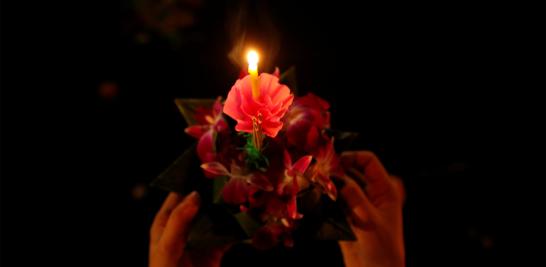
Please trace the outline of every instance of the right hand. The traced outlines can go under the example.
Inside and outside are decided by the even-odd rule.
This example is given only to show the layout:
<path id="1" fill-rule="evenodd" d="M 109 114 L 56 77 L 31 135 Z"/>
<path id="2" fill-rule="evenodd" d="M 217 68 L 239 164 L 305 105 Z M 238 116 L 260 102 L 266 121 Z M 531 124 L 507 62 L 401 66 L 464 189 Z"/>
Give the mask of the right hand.
<path id="1" fill-rule="evenodd" d="M 353 178 L 345 177 L 345 185 L 341 190 L 341 195 L 348 205 L 350 210 L 349 219 L 352 228 L 357 238 L 357 241 L 340 241 L 339 244 L 341 248 L 345 264 L 349 267 L 405 267 L 405 257 L 403 236 L 402 209 L 405 194 L 402 182 L 396 178 L 389 176 L 381 163 L 373 153 L 365 151 L 346 152 L 341 155 L 343 167 Z M 359 186 L 357 179 L 366 184 L 365 190 Z"/>

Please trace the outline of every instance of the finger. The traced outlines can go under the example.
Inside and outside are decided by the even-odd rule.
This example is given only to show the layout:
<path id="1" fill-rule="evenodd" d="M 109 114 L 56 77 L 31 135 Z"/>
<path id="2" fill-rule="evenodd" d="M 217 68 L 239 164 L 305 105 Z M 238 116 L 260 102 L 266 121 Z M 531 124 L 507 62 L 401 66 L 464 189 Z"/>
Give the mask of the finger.
<path id="1" fill-rule="evenodd" d="M 397 196 L 401 203 L 404 203 L 406 199 L 406 192 L 404 184 L 401 178 L 397 176 L 392 176 L 391 174 L 391 183 L 392 183 L 395 190 Z"/>
<path id="2" fill-rule="evenodd" d="M 160 209 L 156 215 L 152 224 L 150 232 L 150 236 L 152 243 L 156 243 L 159 239 L 164 228 L 172 211 L 184 198 L 179 194 L 172 191 L 167 197 L 163 203 Z"/>
<path id="3" fill-rule="evenodd" d="M 366 183 L 366 191 L 371 201 L 375 203 L 382 198 L 391 196 L 392 187 L 388 173 L 374 153 L 367 151 L 351 151 L 342 153 L 341 158 L 343 166 L 347 169 L 355 168 L 363 174 L 357 175 L 360 180 Z M 353 170 L 352 174 L 354 174 Z"/>
<path id="4" fill-rule="evenodd" d="M 346 202 L 351 212 L 351 218 L 356 227 L 364 228 L 370 226 L 372 223 L 375 212 L 375 208 L 370 202 L 368 198 L 364 193 L 361 187 L 352 179 L 348 177 L 344 177 L 345 186 L 341 190 L 341 195 Z"/>
<path id="5" fill-rule="evenodd" d="M 198 211 L 200 203 L 199 194 L 195 191 L 190 194 L 174 209 L 169 218 L 159 242 L 167 252 L 182 252 L 186 242 L 186 236 L 191 222 Z"/>

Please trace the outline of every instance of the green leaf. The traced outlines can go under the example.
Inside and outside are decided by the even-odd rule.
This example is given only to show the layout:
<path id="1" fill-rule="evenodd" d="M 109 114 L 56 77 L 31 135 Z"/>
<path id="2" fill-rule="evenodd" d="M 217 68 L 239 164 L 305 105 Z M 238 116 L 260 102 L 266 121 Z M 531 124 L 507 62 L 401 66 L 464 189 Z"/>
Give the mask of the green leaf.
<path id="1" fill-rule="evenodd" d="M 351 141 L 355 139 L 359 136 L 359 133 L 357 132 L 344 131 L 333 129 L 326 129 L 326 133 L 331 137 L 335 138 L 336 141 Z"/>
<path id="2" fill-rule="evenodd" d="M 245 233 L 246 233 L 247 237 L 252 237 L 254 234 L 261 226 L 259 223 L 246 212 L 241 212 L 234 215 L 234 216 Z"/>
<path id="3" fill-rule="evenodd" d="M 296 67 L 292 66 L 285 71 L 280 75 L 279 80 L 281 83 L 287 85 L 291 90 L 294 95 L 298 95 L 297 79 L 296 74 Z"/>
<path id="4" fill-rule="evenodd" d="M 196 112 L 199 108 L 204 108 L 210 110 L 216 100 L 214 99 L 183 99 L 177 98 L 179 99 L 175 99 L 175 103 L 183 116 L 189 127 L 190 126 L 196 124 L 195 116 Z"/>
<path id="5" fill-rule="evenodd" d="M 319 240 L 356 240 L 356 237 L 346 219 L 342 219 L 338 218 L 337 220 L 332 218 L 328 218 L 327 220 L 322 223 L 317 232 L 315 238 Z"/>
<path id="6" fill-rule="evenodd" d="M 342 201 L 339 198 L 337 201 L 333 201 L 327 197 L 323 195 L 322 201 L 319 205 L 321 211 L 319 216 L 320 216 L 322 222 L 315 235 L 315 238 L 321 240 L 356 240 L 356 237 L 353 232 L 347 220 L 346 214 L 344 210 Z"/>
<path id="7" fill-rule="evenodd" d="M 320 206 L 321 198 L 321 193 L 318 187 L 312 185 L 306 189 L 298 193 L 297 204 L 298 209 L 303 213 L 314 212 L 313 210 L 316 209 L 319 204 Z"/>
<path id="8" fill-rule="evenodd" d="M 169 191 L 173 191 L 186 194 L 201 187 L 206 180 L 200 168 L 200 162 L 196 153 L 196 145 L 194 145 L 189 148 L 180 156 L 164 171 L 154 180 L 152 181 L 151 185 Z"/>
<path id="9" fill-rule="evenodd" d="M 298 233 L 299 239 L 308 240 L 355 240 L 355 236 L 346 218 L 346 214 L 344 212 L 343 205 L 340 200 L 336 201 L 333 201 L 325 195 L 320 193 L 318 189 L 314 188 L 306 192 L 298 197 L 298 206 L 304 214 L 304 216 L 299 226 Z"/>
<path id="10" fill-rule="evenodd" d="M 229 177 L 225 176 L 221 176 L 223 177 L 218 177 L 214 179 L 213 186 L 213 203 L 221 203 L 222 201 L 222 191 L 224 187 L 227 182 Z"/>
<path id="11" fill-rule="evenodd" d="M 338 130 L 330 129 L 326 129 L 326 133 L 331 137 L 333 137 L 335 141 L 334 145 L 335 145 L 336 152 L 339 152 L 354 149 L 353 143 L 356 141 L 360 134 L 357 132 L 342 131 Z"/>
<path id="12" fill-rule="evenodd" d="M 257 149 L 254 145 L 252 141 L 252 137 L 249 133 L 244 135 L 247 139 L 244 149 L 246 153 L 246 159 L 245 157 L 246 165 L 250 168 L 256 170 L 266 170 L 269 165 L 269 161 L 266 156 L 262 154 L 260 150 Z"/>
<path id="13" fill-rule="evenodd" d="M 195 220 L 191 227 L 188 237 L 187 246 L 188 249 L 205 249 L 213 247 L 220 246 L 241 241 L 247 238 L 232 215 L 220 206 L 216 205 L 209 209 L 204 213 L 200 214 Z"/>

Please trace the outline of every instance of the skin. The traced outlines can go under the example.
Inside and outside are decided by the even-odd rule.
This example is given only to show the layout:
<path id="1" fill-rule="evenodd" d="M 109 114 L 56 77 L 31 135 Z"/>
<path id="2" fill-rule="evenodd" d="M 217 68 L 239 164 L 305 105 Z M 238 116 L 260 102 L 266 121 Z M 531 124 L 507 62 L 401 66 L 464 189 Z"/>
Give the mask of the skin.
<path id="1" fill-rule="evenodd" d="M 177 193 L 170 193 L 157 214 L 154 219 L 150 232 L 149 263 L 149 267 L 178 267 L 182 266 L 187 267 L 219 267 L 223 255 L 228 247 L 216 248 L 207 251 L 191 250 L 192 251 L 185 250 L 189 227 L 200 207 L 200 200 L 198 192 L 193 192 L 185 197 Z"/>
<path id="2" fill-rule="evenodd" d="M 365 151 L 357 152 L 346 152 L 341 155 L 342 164 L 349 174 L 344 178 L 345 185 L 340 192 L 341 197 L 345 200 L 349 209 L 348 215 L 351 226 L 357 237 L 357 241 L 339 241 L 346 267 L 405 267 L 405 256 L 402 223 L 402 208 L 405 196 L 403 185 L 399 179 L 389 176 L 385 169 L 373 153 Z M 175 193 L 170 193 L 157 214 L 152 225 L 150 232 L 149 267 L 219 267 L 223 256 L 230 246 L 210 249 L 206 251 L 185 250 L 189 227 L 200 206 L 200 200 L 197 192 L 193 192 L 185 197 Z M 366 184 L 365 191 L 359 184 Z"/>
<path id="3" fill-rule="evenodd" d="M 388 174 L 378 159 L 373 153 L 365 151 L 342 153 L 342 164 L 351 176 L 344 179 L 345 185 L 340 192 L 342 197 L 347 203 L 350 211 L 349 217 L 351 226 L 357 237 L 357 242 L 343 241 L 339 242 L 346 267 L 364 266 L 369 267 L 398 267 L 405 266 L 405 258 L 402 219 L 402 208 L 404 200 L 404 189 L 400 180 Z M 367 186 L 365 191 L 358 183 L 364 182 Z"/>

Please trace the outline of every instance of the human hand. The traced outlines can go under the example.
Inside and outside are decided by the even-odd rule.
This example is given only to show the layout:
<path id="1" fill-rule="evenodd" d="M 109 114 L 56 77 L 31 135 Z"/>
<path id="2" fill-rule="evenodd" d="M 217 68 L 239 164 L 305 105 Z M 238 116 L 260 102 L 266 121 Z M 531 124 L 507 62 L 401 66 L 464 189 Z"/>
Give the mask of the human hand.
<path id="1" fill-rule="evenodd" d="M 345 185 L 341 190 L 341 196 L 347 203 L 350 210 L 349 221 L 357 239 L 356 241 L 340 241 L 339 243 L 346 267 L 398 267 L 405 266 L 405 256 L 403 236 L 402 209 L 405 195 L 403 184 L 399 179 L 389 176 L 377 157 L 371 152 L 364 151 L 344 152 L 341 156 L 342 165 L 353 178 L 345 177 Z M 360 186 L 362 182 L 366 184 L 365 190 Z"/>
<path id="2" fill-rule="evenodd" d="M 199 210 L 200 202 L 199 194 L 195 191 L 185 197 L 177 193 L 170 193 L 156 215 L 150 230 L 149 267 L 219 267 L 223 255 L 227 249 L 227 247 L 218 248 L 205 251 L 199 250 L 185 250 L 186 242 L 191 222 Z"/>

